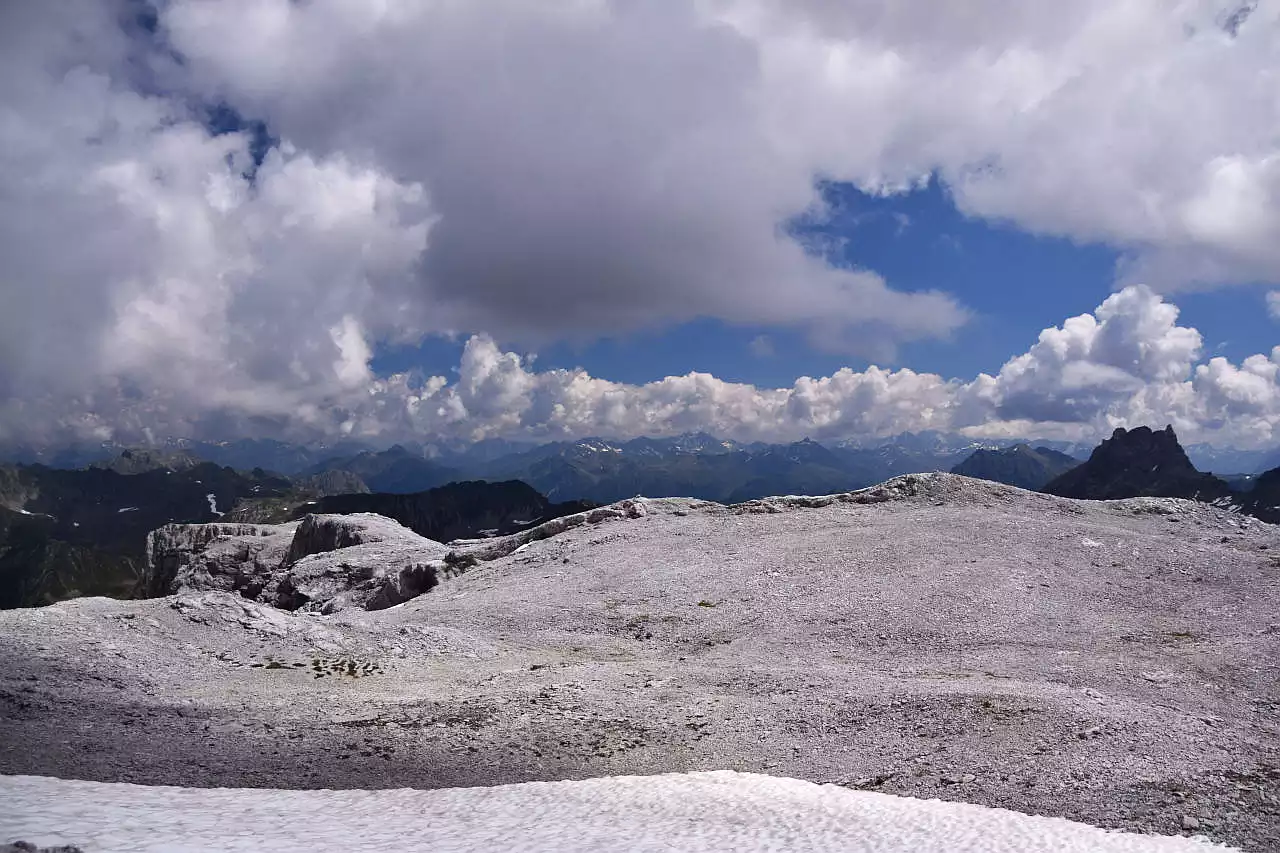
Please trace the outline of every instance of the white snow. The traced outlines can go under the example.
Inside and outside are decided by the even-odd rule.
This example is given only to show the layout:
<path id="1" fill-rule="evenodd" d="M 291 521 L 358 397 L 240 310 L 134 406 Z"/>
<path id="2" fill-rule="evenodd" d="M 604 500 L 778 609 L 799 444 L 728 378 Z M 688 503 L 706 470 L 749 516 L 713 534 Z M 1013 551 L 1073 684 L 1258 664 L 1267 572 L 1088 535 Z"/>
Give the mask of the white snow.
<path id="1" fill-rule="evenodd" d="M 121 508 L 116 511 L 119 513 L 123 513 L 135 511 L 138 511 L 139 508 L 135 506 L 130 506 L 132 507 L 127 507 Z"/>
<path id="2" fill-rule="evenodd" d="M 22 508 L 18 508 L 18 513 L 29 516 L 33 515 L 33 513 Z"/>
<path id="3" fill-rule="evenodd" d="M 23 840 L 41 845 L 75 844 L 89 853 L 211 853 L 226 852 L 321 853 L 344 851 L 520 851 L 556 853 L 583 851 L 851 851 L 855 853 L 946 853 L 965 850 L 986 853 L 1204 853 L 1231 849 L 1197 839 L 1114 833 L 1059 818 L 1036 817 L 961 803 L 918 800 L 780 778 L 723 771 L 650 777 L 620 777 L 569 782 L 540 782 L 491 788 L 363 791 L 300 791 L 150 787 L 22 776 L 0 777 L 0 842 Z"/>
<path id="4" fill-rule="evenodd" d="M 218 511 L 216 500 L 216 495 L 213 493 L 208 493 L 206 496 L 212 514 L 217 517 L 221 517 L 225 514 Z"/>

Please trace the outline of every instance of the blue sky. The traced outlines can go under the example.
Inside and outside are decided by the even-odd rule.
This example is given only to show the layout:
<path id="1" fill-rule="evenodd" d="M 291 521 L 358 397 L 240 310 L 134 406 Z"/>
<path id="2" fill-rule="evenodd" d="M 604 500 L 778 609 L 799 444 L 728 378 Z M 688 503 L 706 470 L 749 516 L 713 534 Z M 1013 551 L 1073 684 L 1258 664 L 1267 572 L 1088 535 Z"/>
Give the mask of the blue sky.
<path id="1" fill-rule="evenodd" d="M 1011 11 L 1005 0 L 953 4 L 888 0 L 542 4 L 503 0 L 416 4 L 88 0 L 5 5 L 5 124 L 0 130 L 0 244 L 7 300 L 0 318 L 0 442 L 145 441 L 164 436 L 451 441 L 657 435 L 700 429 L 750 440 L 879 437 L 913 429 L 1089 441 L 1123 425 L 1174 423 L 1189 440 L 1248 447 L 1280 446 L 1280 364 L 1267 299 L 1280 309 L 1280 107 L 1270 78 L 1280 44 L 1280 7 L 1259 4 L 1238 15 L 1211 4 L 1076 2 Z M 823 175 L 824 215 L 799 220 Z M 871 197 L 853 187 L 917 187 L 914 191 Z"/>
<path id="2" fill-rule="evenodd" d="M 830 206 L 821 222 L 795 223 L 796 234 L 833 238 L 838 248 L 825 256 L 833 264 L 871 270 L 883 276 L 893 288 L 910 292 L 940 290 L 952 294 L 974 314 L 971 320 L 948 339 L 903 343 L 895 361 L 879 363 L 968 380 L 979 372 L 996 373 L 1006 360 L 1031 346 L 1042 329 L 1061 324 L 1066 318 L 1091 311 L 1114 290 L 1121 252 L 1108 246 L 1038 235 L 961 213 L 943 184 L 935 178 L 920 188 L 903 193 L 870 195 L 849 184 L 828 184 L 822 193 Z M 871 363 L 867 359 L 815 349 L 800 330 L 766 326 L 736 327 L 710 318 L 663 329 L 604 338 L 588 343 L 552 345 L 536 350 L 536 369 L 583 367 L 594 376 L 621 382 L 642 383 L 692 371 L 711 373 L 722 379 L 770 387 L 789 387 L 798 376 L 821 377 L 847 366 L 859 371 Z M 1268 353 L 1275 341 L 1275 322 L 1266 314 L 1262 287 L 1236 286 L 1206 291 L 1179 292 L 1168 297 L 1181 309 L 1180 323 L 1197 327 L 1205 337 L 1204 358 L 1220 354 L 1236 361 L 1255 353 Z M 380 347 L 373 363 L 376 370 L 386 373 L 415 368 L 444 375 L 456 369 L 464 341 L 433 337 L 418 347 Z M 763 335 L 769 346 L 752 346 Z"/>

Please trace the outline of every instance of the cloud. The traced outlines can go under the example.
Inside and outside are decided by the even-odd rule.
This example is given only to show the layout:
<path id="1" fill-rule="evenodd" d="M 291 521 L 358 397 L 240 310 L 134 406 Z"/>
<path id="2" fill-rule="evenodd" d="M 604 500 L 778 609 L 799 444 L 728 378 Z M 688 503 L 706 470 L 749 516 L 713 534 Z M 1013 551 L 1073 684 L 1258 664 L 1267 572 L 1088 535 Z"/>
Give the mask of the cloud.
<path id="1" fill-rule="evenodd" d="M 766 335 L 757 335 L 749 342 L 749 348 L 751 352 L 755 357 L 764 359 L 771 358 L 776 355 L 775 347 L 771 338 Z"/>
<path id="2" fill-rule="evenodd" d="M 1132 286 L 1107 298 L 1094 313 L 1071 318 L 1061 326 L 1044 330 L 1028 352 L 1005 363 L 997 378 L 1000 416 L 1014 420 L 1079 422 L 1118 405 L 1125 406 L 1151 389 L 1174 385 L 1187 378 L 1203 344 L 1198 331 L 1176 325 L 1178 310 L 1144 286 Z"/>
<path id="3" fill-rule="evenodd" d="M 699 319 L 803 331 L 815 346 L 890 361 L 901 342 L 944 337 L 967 321 L 967 309 L 943 292 L 901 292 L 872 272 L 830 264 L 789 237 L 784 224 L 799 214 L 822 217 L 814 179 L 849 180 L 872 192 L 898 192 L 938 173 L 964 212 L 1126 250 L 1125 276 L 1148 278 L 1156 291 L 1203 281 L 1280 281 L 1280 158 L 1272 130 L 1280 120 L 1270 69 L 1280 32 L 1280 9 L 1259 7 L 1242 17 L 1202 0 L 1088 0 L 1041 9 L 1006 0 L 972 4 L 747 0 L 404 3 L 172 0 L 157 4 L 156 33 L 136 22 L 137 3 L 8 3 L 0 13 L 0 253 L 7 305 L 0 315 L 0 439 L 220 433 L 397 436 L 640 434 L 694 428 L 768 438 L 940 428 L 1082 432 L 1136 419 L 1171 420 L 1197 434 L 1256 443 L 1275 440 L 1274 356 L 1199 364 L 1201 340 L 1153 290 L 1127 286 L 1092 313 L 1066 321 L 994 375 L 963 381 L 875 367 L 765 390 L 695 374 L 634 387 L 574 372 L 535 372 L 512 349 Z M 435 334 L 472 335 L 457 378 L 372 375 L 368 357 L 380 346 Z M 207 120 L 214 106 L 263 123 L 274 141 L 260 161 L 249 133 L 214 133 Z"/>
<path id="4" fill-rule="evenodd" d="M 1272 291 L 1267 292 L 1265 299 L 1268 313 L 1271 318 L 1280 320 L 1280 291 Z"/>
<path id="5" fill-rule="evenodd" d="M 518 354 L 503 350 L 490 337 L 474 336 L 466 344 L 456 383 L 435 376 L 413 391 L 413 377 L 404 374 L 370 384 L 366 426 L 372 435 L 415 435 L 462 441 L 501 436 L 565 439 L 599 435 L 623 438 L 701 430 L 743 440 L 791 441 L 807 436 L 820 439 L 896 434 L 904 431 L 955 430 L 978 436 L 1013 436 L 1094 440 L 1120 426 L 1173 423 L 1184 439 L 1247 447 L 1270 446 L 1280 440 L 1280 346 L 1270 356 L 1254 355 L 1237 366 L 1219 356 L 1198 364 L 1202 338 L 1195 329 L 1177 325 L 1178 310 L 1148 288 L 1134 285 L 1108 297 L 1096 310 L 1043 331 L 1027 352 L 1008 361 L 996 376 L 981 375 L 967 382 L 904 369 L 842 370 L 823 378 L 802 377 L 788 388 L 768 389 L 694 373 L 640 385 L 615 383 L 578 370 L 534 371 Z"/>
<path id="6" fill-rule="evenodd" d="M 750 40 L 696 12 L 694 4 L 489 2 L 422 4 L 291 3 L 286 0 L 175 0 L 163 14 L 164 30 L 188 63 L 190 85 L 208 98 L 225 98 L 303 149 L 325 155 L 363 150 L 392 175 L 408 177 L 426 187 L 440 218 L 408 298 L 417 324 L 428 329 L 481 329 L 503 339 L 530 342 L 605 334 L 710 316 L 740 324 L 764 322 L 804 329 L 823 348 L 885 355 L 900 341 L 945 335 L 968 318 L 954 300 L 941 294 L 896 292 L 874 273 L 831 267 L 781 231 L 780 224 L 816 204 L 813 163 L 788 156 L 760 125 L 758 49 Z"/>
<path id="7" fill-rule="evenodd" d="M 774 132 L 831 176 L 890 189 L 911 185 L 921 174 L 935 168 L 966 213 L 1013 223 L 1024 229 L 1113 245 L 1130 254 L 1123 271 L 1128 281 L 1146 281 L 1162 288 L 1280 279 L 1280 149 L 1272 130 L 1280 119 L 1271 70 L 1280 31 L 1280 7 L 1270 3 L 1240 17 L 1227 4 L 1202 0 L 1086 0 L 1047 7 L 1004 0 L 947 5 L 927 1 L 721 0 L 711 5 L 757 45 L 761 59 L 761 101 Z"/>

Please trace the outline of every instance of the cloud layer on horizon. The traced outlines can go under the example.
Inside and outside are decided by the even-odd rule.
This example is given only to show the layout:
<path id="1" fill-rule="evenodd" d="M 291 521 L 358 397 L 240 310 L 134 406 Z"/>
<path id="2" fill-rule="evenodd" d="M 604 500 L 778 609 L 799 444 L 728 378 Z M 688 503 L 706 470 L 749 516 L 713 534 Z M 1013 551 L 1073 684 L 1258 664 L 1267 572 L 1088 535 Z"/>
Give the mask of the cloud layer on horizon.
<path id="1" fill-rule="evenodd" d="M 1162 291 L 1208 283 L 1280 282 L 1280 151 L 1274 138 L 1280 9 L 1190 0 L 1089 0 L 1035 10 L 1010 0 L 990 0 L 959 14 L 926 2 L 717 0 L 656 4 L 599 0 L 351 3 L 340 0 L 164 0 L 152 34 L 124 1 L 9 5 L 0 12 L 0 247 L 7 305 L 0 315 L 0 440 L 217 433 L 442 437 L 628 435 L 702 429 L 748 439 L 883 433 L 931 427 L 1022 435 L 1090 435 L 1115 425 L 1169 421 L 1191 436 L 1247 446 L 1280 441 L 1276 354 L 1200 363 L 1200 339 L 1153 290 L 1131 287 L 1041 338 L 994 376 L 965 381 L 875 367 L 765 390 L 695 374 L 632 387 L 562 370 L 537 373 L 509 349 L 711 317 L 730 323 L 803 329 L 815 346 L 891 361 L 897 343 L 949 335 L 969 314 L 947 293 L 903 293 L 872 273 L 833 266 L 789 237 L 783 224 L 799 214 L 820 217 L 815 176 L 888 193 L 938 174 L 964 212 L 1125 250 L 1124 276 Z M 457 379 L 372 375 L 373 348 L 435 334 L 472 334 Z M 251 133 L 215 133 L 207 116 L 219 104 L 264 124 L 278 141 L 257 164 Z"/>
<path id="2" fill-rule="evenodd" d="M 1027 352 L 1008 361 L 995 377 L 984 374 L 966 382 L 906 369 L 843 369 L 825 378 L 800 377 L 790 388 L 767 389 L 695 372 L 640 385 L 611 382 L 578 369 L 537 371 L 521 354 L 501 349 L 489 335 L 473 335 L 465 344 L 455 378 L 407 372 L 376 378 L 368 369 L 369 350 L 351 322 L 331 330 L 342 358 L 332 366 L 338 382 L 321 402 L 283 386 L 278 394 L 214 395 L 189 399 L 176 395 L 127 396 L 114 388 L 94 400 L 101 405 L 65 415 L 56 400 L 42 413 L 39 400 L 25 412 L 29 418 L 48 414 L 47 433 L 70 439 L 154 440 L 166 436 L 264 435 L 309 440 L 340 437 L 385 444 L 408 438 L 457 444 L 498 437 L 555 440 L 595 436 L 627 438 L 701 431 L 741 440 L 784 441 L 879 436 L 922 430 L 958 431 L 977 437 L 1026 437 L 1091 441 L 1120 426 L 1172 423 L 1185 439 L 1241 448 L 1271 447 L 1280 439 L 1280 347 L 1236 365 L 1220 356 L 1201 362 L 1202 337 L 1195 329 L 1177 325 L 1177 308 L 1139 284 L 1114 294 L 1095 310 L 1043 331 Z"/>

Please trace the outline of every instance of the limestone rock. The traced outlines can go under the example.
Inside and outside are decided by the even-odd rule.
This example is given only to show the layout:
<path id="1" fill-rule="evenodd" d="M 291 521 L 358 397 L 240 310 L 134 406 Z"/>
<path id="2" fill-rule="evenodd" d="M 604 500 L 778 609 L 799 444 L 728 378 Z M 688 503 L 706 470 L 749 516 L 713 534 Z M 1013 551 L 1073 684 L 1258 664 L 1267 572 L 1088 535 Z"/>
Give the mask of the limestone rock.
<path id="1" fill-rule="evenodd" d="M 458 569 L 445 565 L 446 546 L 418 535 L 390 519 L 370 514 L 343 515 L 309 515 L 300 521 L 277 525 L 208 524 L 200 525 L 168 525 L 153 532 L 148 538 L 148 565 L 143 586 L 149 598 L 185 592 L 217 591 L 238 593 L 245 598 L 288 610 L 331 612 L 352 607 L 371 610 L 393 606 L 423 593 Z"/>
<path id="2" fill-rule="evenodd" d="M 208 524 L 168 524 L 149 534 L 147 542 L 147 567 L 142 584 L 144 597 L 156 597 L 184 591 L 236 591 L 252 585 L 251 578 L 268 577 L 283 564 L 298 523 L 283 525 L 264 525 L 212 523 Z"/>

